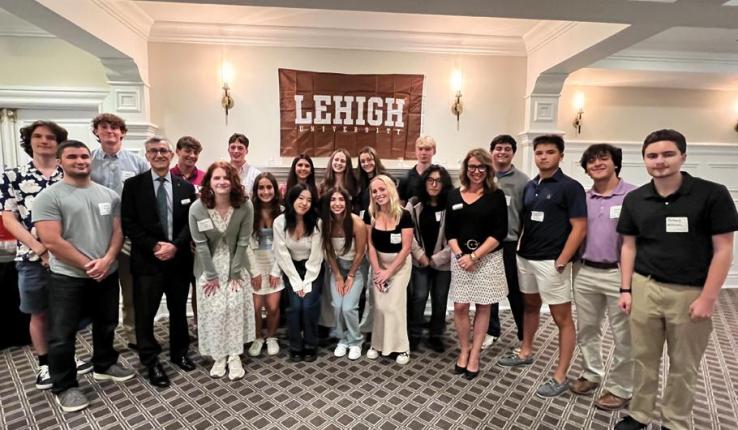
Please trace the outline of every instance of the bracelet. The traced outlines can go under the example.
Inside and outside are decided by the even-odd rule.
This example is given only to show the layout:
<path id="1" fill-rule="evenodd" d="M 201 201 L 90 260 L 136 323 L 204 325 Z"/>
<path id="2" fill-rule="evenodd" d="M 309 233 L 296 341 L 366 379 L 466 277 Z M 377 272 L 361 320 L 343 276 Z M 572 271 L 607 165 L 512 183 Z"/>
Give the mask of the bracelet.
<path id="1" fill-rule="evenodd" d="M 470 259 L 471 257 L 472 261 L 476 262 L 478 259 L 474 251 L 470 255 Z"/>
<path id="2" fill-rule="evenodd" d="M 348 273 L 346 277 L 349 278 L 354 278 L 355 275 L 350 273 Z"/>
<path id="3" fill-rule="evenodd" d="M 619 291 L 620 293 L 624 293 L 631 294 L 631 289 L 626 289 L 620 288 Z"/>

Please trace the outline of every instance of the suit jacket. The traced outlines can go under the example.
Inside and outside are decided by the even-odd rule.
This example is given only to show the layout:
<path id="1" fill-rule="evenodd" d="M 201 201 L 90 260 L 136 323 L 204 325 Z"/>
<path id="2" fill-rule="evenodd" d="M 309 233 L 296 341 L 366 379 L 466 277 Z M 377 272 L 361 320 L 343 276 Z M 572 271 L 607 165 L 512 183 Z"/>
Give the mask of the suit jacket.
<path id="1" fill-rule="evenodd" d="M 214 226 L 207 209 L 199 198 L 190 209 L 189 218 L 190 228 L 196 248 L 196 263 L 194 267 L 194 275 L 198 280 L 204 272 L 206 280 L 211 280 L 219 277 L 214 265 L 212 258 L 213 253 L 217 244 L 221 238 L 225 239 L 231 257 L 228 278 L 235 279 L 244 277 L 244 270 L 251 272 L 251 263 L 248 258 L 247 249 L 250 245 L 250 240 L 252 235 L 254 210 L 251 202 L 248 198 L 239 208 L 234 208 L 228 226 L 222 233 Z"/>
<path id="2" fill-rule="evenodd" d="M 172 240 L 167 239 L 166 226 L 162 225 L 157 208 L 157 203 L 151 171 L 149 170 L 125 181 L 122 194 L 121 222 L 124 234 L 131 240 L 131 274 L 136 275 L 148 275 L 171 269 L 189 275 L 193 262 L 193 258 L 188 220 L 189 207 L 196 199 L 195 187 L 183 179 L 172 175 Z M 154 248 L 157 242 L 171 242 L 178 248 L 175 257 L 168 261 L 162 261 L 154 256 Z"/>

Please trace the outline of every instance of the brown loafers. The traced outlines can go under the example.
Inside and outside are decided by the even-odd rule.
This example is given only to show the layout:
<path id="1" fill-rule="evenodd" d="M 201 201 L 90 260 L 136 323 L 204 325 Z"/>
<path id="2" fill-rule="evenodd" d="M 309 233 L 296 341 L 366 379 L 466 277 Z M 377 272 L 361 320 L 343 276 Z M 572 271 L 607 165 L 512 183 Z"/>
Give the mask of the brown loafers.
<path id="1" fill-rule="evenodd" d="M 589 394 L 598 387 L 599 383 L 592 382 L 583 377 L 579 377 L 578 379 L 574 380 L 569 383 L 569 387 L 572 392 L 576 394 L 583 395 Z"/>
<path id="2" fill-rule="evenodd" d="M 614 411 L 623 409 L 627 407 L 629 403 L 630 399 L 626 398 L 622 398 L 613 394 L 608 391 L 604 391 L 600 397 L 596 400 L 595 400 L 594 404 L 597 408 L 608 411 Z"/>

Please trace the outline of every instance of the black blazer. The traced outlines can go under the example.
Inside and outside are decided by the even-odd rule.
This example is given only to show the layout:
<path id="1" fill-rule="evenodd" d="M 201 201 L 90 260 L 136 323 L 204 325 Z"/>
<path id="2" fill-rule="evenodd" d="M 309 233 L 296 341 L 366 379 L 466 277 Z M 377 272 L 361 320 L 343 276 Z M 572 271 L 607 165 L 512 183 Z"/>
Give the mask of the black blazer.
<path id="1" fill-rule="evenodd" d="M 159 218 L 151 170 L 125 180 L 122 195 L 121 220 L 124 235 L 131 240 L 131 274 L 136 275 L 154 274 L 170 268 L 189 276 L 192 271 L 193 257 L 188 220 L 189 207 L 197 198 L 193 185 L 181 178 L 171 175 L 173 197 L 172 201 L 173 235 L 172 241 L 168 240 L 165 229 Z M 154 247 L 159 241 L 172 243 L 178 248 L 174 258 L 168 261 L 161 261 L 154 256 Z"/>

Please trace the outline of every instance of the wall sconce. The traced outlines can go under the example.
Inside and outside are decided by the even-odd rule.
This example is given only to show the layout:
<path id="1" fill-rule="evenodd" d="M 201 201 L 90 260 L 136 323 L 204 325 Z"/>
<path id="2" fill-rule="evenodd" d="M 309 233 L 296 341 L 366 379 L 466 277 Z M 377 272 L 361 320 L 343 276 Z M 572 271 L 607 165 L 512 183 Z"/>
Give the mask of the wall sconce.
<path id="1" fill-rule="evenodd" d="M 737 118 L 738 116 L 738 101 L 737 99 L 734 105 L 734 111 L 736 115 Z M 738 131 L 738 121 L 737 121 L 734 128 L 737 133 Z"/>
<path id="2" fill-rule="evenodd" d="M 577 112 L 573 122 L 573 126 L 576 130 L 578 135 L 581 133 L 581 129 L 583 122 L 583 116 L 585 100 L 584 94 L 580 92 L 576 92 L 574 99 L 574 107 Z"/>
<path id="3" fill-rule="evenodd" d="M 233 70 L 231 66 L 228 62 L 223 62 L 221 70 L 222 83 L 223 95 L 221 100 L 221 104 L 225 111 L 225 120 L 226 126 L 228 123 L 228 118 L 229 110 L 233 109 L 234 104 L 234 100 L 231 96 L 229 92 L 230 88 L 233 78 Z"/>
<path id="4" fill-rule="evenodd" d="M 452 72 L 451 81 L 451 87 L 455 94 L 454 101 L 451 106 L 451 112 L 456 116 L 457 122 L 457 130 L 459 130 L 459 125 L 460 115 L 463 111 L 463 104 L 461 100 L 462 94 L 462 90 L 463 78 L 461 70 L 457 69 Z"/>

